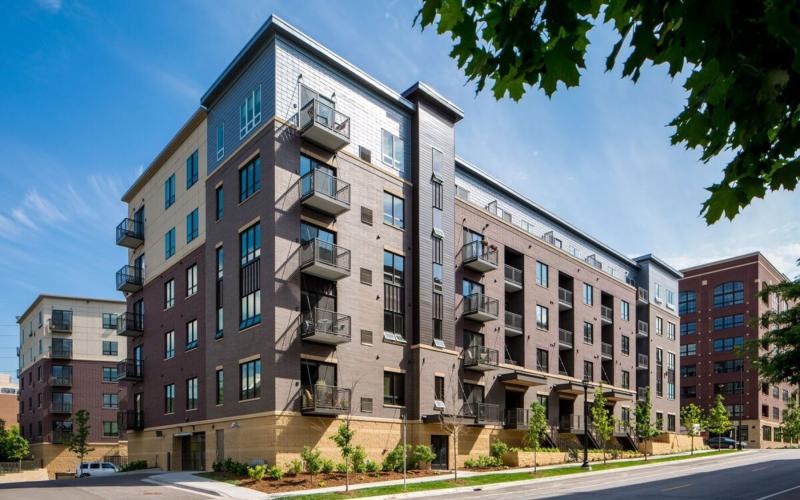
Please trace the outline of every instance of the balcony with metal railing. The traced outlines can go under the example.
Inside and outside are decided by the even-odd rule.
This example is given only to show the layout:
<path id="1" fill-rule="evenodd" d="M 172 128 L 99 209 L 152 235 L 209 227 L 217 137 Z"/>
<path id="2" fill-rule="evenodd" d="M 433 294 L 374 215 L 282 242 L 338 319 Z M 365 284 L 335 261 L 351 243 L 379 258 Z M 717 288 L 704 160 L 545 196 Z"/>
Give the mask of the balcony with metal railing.
<path id="1" fill-rule="evenodd" d="M 475 425 L 498 424 L 502 423 L 502 409 L 498 404 L 468 402 L 463 405 L 461 415 L 468 420 L 473 420 Z"/>
<path id="2" fill-rule="evenodd" d="M 558 292 L 558 296 L 559 310 L 570 310 L 573 306 L 573 292 L 564 288 L 559 287 Z"/>
<path id="3" fill-rule="evenodd" d="M 523 286 L 523 271 L 515 267 L 506 264 L 504 269 L 505 287 L 505 291 L 513 293 L 522 290 Z"/>
<path id="4" fill-rule="evenodd" d="M 559 416 L 559 431 L 562 432 L 576 434 L 583 434 L 584 430 L 584 420 L 583 415 L 569 414 Z"/>
<path id="5" fill-rule="evenodd" d="M 637 398 L 639 401 L 643 401 L 647 398 L 648 387 L 638 387 L 637 390 Z"/>
<path id="6" fill-rule="evenodd" d="M 611 343 L 605 342 L 601 342 L 601 355 L 603 359 L 612 359 L 613 355 L 613 346 Z"/>
<path id="7" fill-rule="evenodd" d="M 649 335 L 649 323 L 641 320 L 637 320 L 637 335 L 643 337 L 648 337 Z"/>
<path id="8" fill-rule="evenodd" d="M 127 359 L 120 361 L 117 365 L 117 376 L 119 381 L 139 381 L 143 379 L 143 360 L 133 359 Z"/>
<path id="9" fill-rule="evenodd" d="M 71 414 L 73 409 L 73 405 L 71 401 L 52 401 L 49 406 L 49 413 L 54 414 Z"/>
<path id="10" fill-rule="evenodd" d="M 464 350 L 464 368 L 477 371 L 488 371 L 497 369 L 499 362 L 499 354 L 498 350 L 489 348 L 482 346 L 470 346 Z"/>
<path id="11" fill-rule="evenodd" d="M 529 424 L 530 410 L 526 408 L 515 408 L 506 410 L 506 416 L 504 425 L 506 429 L 528 430 Z"/>
<path id="12" fill-rule="evenodd" d="M 49 379 L 49 385 L 52 387 L 71 387 L 73 383 L 72 371 L 61 373 L 61 374 L 57 376 L 51 376 Z"/>
<path id="13" fill-rule="evenodd" d="M 649 302 L 649 293 L 647 289 L 641 287 L 637 287 L 637 301 L 640 303 L 644 304 L 648 304 Z"/>
<path id="14" fill-rule="evenodd" d="M 313 169 L 301 177 L 299 182 L 300 202 L 305 206 L 334 217 L 350 209 L 351 188 L 350 184 L 322 169 Z"/>
<path id="15" fill-rule="evenodd" d="M 600 306 L 601 312 L 601 323 L 606 325 L 613 324 L 613 311 L 611 307 L 603 305 Z"/>
<path id="16" fill-rule="evenodd" d="M 486 244 L 482 241 L 476 240 L 464 244 L 462 253 L 464 266 L 472 270 L 482 273 L 497 269 L 498 265 L 498 253 L 497 249 Z"/>
<path id="17" fill-rule="evenodd" d="M 574 336 L 573 332 L 563 328 L 559 328 L 559 345 L 560 349 L 572 349 L 574 342 Z"/>
<path id="18" fill-rule="evenodd" d="M 71 441 L 73 434 L 72 432 L 64 430 L 53 430 L 51 436 L 51 444 L 67 444 Z"/>
<path id="19" fill-rule="evenodd" d="M 508 336 L 518 336 L 523 334 L 523 317 L 521 314 L 515 313 L 511 311 L 505 311 L 505 334 Z"/>
<path id="20" fill-rule="evenodd" d="M 308 101 L 300 110 L 298 123 L 301 135 L 305 138 L 331 151 L 337 151 L 350 143 L 350 118 L 338 111 L 333 107 L 316 98 Z"/>
<path id="21" fill-rule="evenodd" d="M 116 272 L 116 289 L 121 292 L 132 293 L 139 291 L 143 285 L 143 273 L 141 268 L 129 265 L 126 265 Z"/>
<path id="22" fill-rule="evenodd" d="M 349 413 L 351 401 L 351 389 L 324 385 L 315 385 L 301 387 L 301 413 L 309 415 L 332 416 Z"/>
<path id="23" fill-rule="evenodd" d="M 129 218 L 125 218 L 116 228 L 116 245 L 123 246 L 132 249 L 138 248 L 143 243 L 144 237 L 144 230 L 142 222 Z"/>
<path id="24" fill-rule="evenodd" d="M 499 311 L 499 300 L 486 296 L 480 293 L 474 293 L 464 297 L 464 317 L 473 321 L 484 322 L 498 319 Z"/>
<path id="25" fill-rule="evenodd" d="M 143 430 L 145 426 L 144 421 L 144 412 L 140 410 L 127 410 L 125 411 L 119 411 L 117 414 L 118 429 L 121 431 L 136 431 Z"/>
<path id="26" fill-rule="evenodd" d="M 144 319 L 142 313 L 124 312 L 117 316 L 117 334 L 121 336 L 136 337 L 143 335 Z"/>
<path id="27" fill-rule="evenodd" d="M 351 254 L 349 250 L 329 242 L 317 238 L 308 241 L 301 247 L 300 256 L 300 267 L 302 272 L 310 275 L 329 280 L 338 280 L 350 275 L 351 271 Z"/>
<path id="28" fill-rule="evenodd" d="M 72 342 L 58 342 L 54 340 L 50 347 L 48 354 L 51 359 L 62 359 L 67 360 L 72 358 Z"/>
<path id="29" fill-rule="evenodd" d="M 649 369 L 649 356 L 646 354 L 637 354 L 637 369 L 641 369 L 645 370 Z"/>
<path id="30" fill-rule="evenodd" d="M 340 313 L 319 308 L 314 308 L 313 310 L 303 313 L 301 317 L 300 330 L 300 335 L 302 340 L 332 345 L 347 343 L 351 341 L 351 317 Z"/>

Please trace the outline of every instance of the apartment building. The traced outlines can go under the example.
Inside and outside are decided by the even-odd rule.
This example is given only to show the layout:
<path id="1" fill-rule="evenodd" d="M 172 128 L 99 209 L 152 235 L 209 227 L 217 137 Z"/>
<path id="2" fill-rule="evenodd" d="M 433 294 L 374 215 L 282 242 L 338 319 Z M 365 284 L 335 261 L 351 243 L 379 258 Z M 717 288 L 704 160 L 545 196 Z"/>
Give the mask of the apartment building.
<path id="1" fill-rule="evenodd" d="M 590 399 L 601 384 L 616 417 L 630 420 L 638 393 L 651 386 L 658 425 L 666 432 L 678 430 L 676 313 L 677 271 L 651 255 L 631 260 L 456 156 L 455 127 L 464 115 L 457 106 L 420 81 L 399 94 L 280 19 L 272 15 L 203 96 L 200 108 L 123 197 L 130 213 L 117 229 L 117 242 L 130 248 L 128 263 L 117 274 L 118 289 L 127 293 L 126 328 L 133 376 L 125 376 L 129 397 L 123 404 L 119 420 L 128 432 L 130 456 L 171 469 L 206 469 L 222 458 L 286 464 L 307 444 L 334 456 L 330 435 L 344 418 L 349 419 L 359 443 L 378 461 L 399 442 L 405 421 L 411 442 L 431 444 L 438 455 L 433 467 L 447 468 L 473 454 L 488 454 L 490 437 L 520 444 L 531 401 L 547 405 L 553 445 L 565 446 L 595 437 L 584 433 L 583 380 L 589 384 Z M 464 424 L 458 451 L 441 422 Z M 614 434 L 620 446 L 635 446 L 625 425 Z"/>
<path id="2" fill-rule="evenodd" d="M 66 451 L 66 442 L 73 429 L 73 414 L 82 409 L 90 413 L 90 432 L 89 441 L 95 449 L 89 459 L 126 454 L 126 444 L 120 442 L 117 421 L 118 406 L 121 394 L 117 379 L 117 364 L 125 356 L 127 345 L 117 337 L 117 318 L 125 309 L 125 303 L 120 301 L 40 294 L 17 320 L 20 330 L 18 353 L 19 363 L 19 422 L 21 433 L 31 444 L 31 451 L 35 458 L 40 460 L 51 476 L 58 472 L 74 471 L 77 461 L 75 455 Z"/>
<path id="3" fill-rule="evenodd" d="M 10 374 L 0 373 L 0 417 L 8 428 L 14 425 L 18 425 L 18 415 L 19 406 L 17 398 L 19 386 L 13 375 Z"/>
<path id="4" fill-rule="evenodd" d="M 683 270 L 684 278 L 680 280 L 679 307 L 681 327 L 681 405 L 694 403 L 707 410 L 712 406 L 718 394 L 722 394 L 729 416 L 736 427 L 728 435 L 747 443 L 749 447 L 768 448 L 785 446 L 781 426 L 790 398 L 798 398 L 797 388 L 786 383 L 774 385 L 763 382 L 752 364 L 751 356 L 739 350 L 748 342 L 758 339 L 766 331 L 755 322 L 759 316 L 770 310 L 777 311 L 789 306 L 774 295 L 763 301 L 757 295 L 763 287 L 787 280 L 759 251 L 697 266 Z"/>

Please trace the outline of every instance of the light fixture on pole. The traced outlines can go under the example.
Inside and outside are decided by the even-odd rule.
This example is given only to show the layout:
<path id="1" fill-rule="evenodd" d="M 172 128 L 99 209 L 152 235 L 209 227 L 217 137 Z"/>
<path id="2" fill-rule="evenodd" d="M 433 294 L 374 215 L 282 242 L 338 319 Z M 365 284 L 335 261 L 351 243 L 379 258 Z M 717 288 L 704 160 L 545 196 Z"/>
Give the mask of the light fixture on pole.
<path id="1" fill-rule="evenodd" d="M 588 389 L 590 381 L 588 374 L 584 374 L 582 382 L 584 390 L 584 400 L 583 431 L 584 437 L 583 441 L 584 447 L 584 459 L 581 468 L 585 470 L 591 470 L 591 466 L 588 459 L 588 415 L 589 411 L 588 404 Z"/>

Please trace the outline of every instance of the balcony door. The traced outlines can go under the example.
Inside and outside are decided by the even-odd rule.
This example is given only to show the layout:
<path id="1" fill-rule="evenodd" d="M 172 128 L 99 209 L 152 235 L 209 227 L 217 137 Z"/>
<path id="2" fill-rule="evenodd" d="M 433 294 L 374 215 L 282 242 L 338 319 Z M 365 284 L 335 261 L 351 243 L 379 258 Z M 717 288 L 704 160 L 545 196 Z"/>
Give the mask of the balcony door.
<path id="1" fill-rule="evenodd" d="M 332 196 L 336 194 L 336 171 L 332 167 L 305 156 L 301 155 L 300 160 L 301 192 L 303 194 L 309 193 L 313 188 L 317 191 Z M 328 175 L 306 175 L 312 172 L 320 172 Z"/>
<path id="2" fill-rule="evenodd" d="M 306 360 L 301 360 L 301 386 L 313 386 L 322 385 L 334 388 L 337 384 L 337 374 L 336 365 L 328 363 Z"/>
<path id="3" fill-rule="evenodd" d="M 470 280 L 464 279 L 462 285 L 462 296 L 467 297 L 475 293 L 483 295 L 484 290 L 484 286 L 481 284 Z"/>
<path id="4" fill-rule="evenodd" d="M 307 103 L 315 99 L 319 102 L 316 112 L 316 121 L 323 125 L 330 127 L 334 127 L 334 113 L 335 105 L 334 101 L 301 84 L 300 97 L 301 95 L 301 104 L 300 109 L 303 110 Z"/>
<path id="5" fill-rule="evenodd" d="M 336 283 L 316 277 L 305 275 L 301 275 L 301 316 L 303 323 L 302 327 L 305 329 L 309 328 L 313 329 L 321 327 L 315 323 L 332 315 L 317 314 L 318 310 L 337 312 Z"/>
<path id="6" fill-rule="evenodd" d="M 142 207 L 135 211 L 133 215 L 134 226 L 134 230 L 139 232 L 143 232 L 144 216 L 144 205 Z"/>

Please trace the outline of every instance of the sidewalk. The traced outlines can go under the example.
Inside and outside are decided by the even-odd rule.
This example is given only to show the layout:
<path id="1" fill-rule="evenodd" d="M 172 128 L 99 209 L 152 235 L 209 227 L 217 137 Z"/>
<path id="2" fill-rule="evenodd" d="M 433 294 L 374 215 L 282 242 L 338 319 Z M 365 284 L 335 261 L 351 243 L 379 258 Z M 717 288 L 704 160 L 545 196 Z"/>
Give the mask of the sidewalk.
<path id="1" fill-rule="evenodd" d="M 232 498 L 248 500 L 265 500 L 323 493 L 344 492 L 344 486 L 335 486 L 269 494 L 262 493 L 251 489 L 197 476 L 192 472 L 169 472 L 151 476 L 146 480 L 158 484 L 169 485 L 190 490 L 218 498 Z M 526 467 L 492 471 L 475 471 L 459 470 L 458 475 L 459 479 L 492 474 L 507 474 L 523 472 L 533 472 L 533 467 Z M 350 485 L 350 491 L 383 486 L 403 485 L 403 480 L 391 480 Z M 445 473 L 439 475 L 408 479 L 407 484 L 420 483 L 455 479 L 453 473 Z M 606 474 L 647 467 L 659 466 L 659 463 L 636 465 L 629 469 L 624 469 L 589 472 L 586 474 Z M 538 471 L 568 467 L 581 467 L 581 462 L 568 464 L 559 464 L 537 467 Z M 695 450 L 696 458 L 689 460 L 701 460 L 715 457 L 712 450 Z M 394 497 L 410 498 L 430 495 L 429 490 L 424 492 L 390 495 Z M 566 479 L 557 476 L 549 478 L 530 479 L 529 482 L 548 482 Z M 442 490 L 451 493 L 474 490 L 472 486 Z M 660 458 L 691 455 L 687 452 L 668 455 L 661 455 L 651 458 L 656 461 Z M 616 463 L 643 460 L 640 458 L 608 460 L 608 463 Z M 513 484 L 527 484 L 527 480 L 513 482 Z M 496 483 L 497 488 L 512 483 Z"/>

